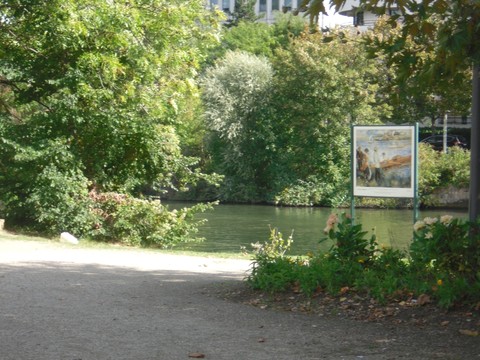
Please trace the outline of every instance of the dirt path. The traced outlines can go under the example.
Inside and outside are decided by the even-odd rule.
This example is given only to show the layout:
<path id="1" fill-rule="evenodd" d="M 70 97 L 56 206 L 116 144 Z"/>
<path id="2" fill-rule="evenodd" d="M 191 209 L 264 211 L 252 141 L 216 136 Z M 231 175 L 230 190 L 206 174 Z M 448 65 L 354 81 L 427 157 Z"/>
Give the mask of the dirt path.
<path id="1" fill-rule="evenodd" d="M 480 342 L 478 337 L 453 337 L 446 333 L 430 333 L 419 329 L 320 316 L 265 310 L 224 299 L 221 294 L 237 289 L 249 266 L 249 261 L 178 256 L 138 250 L 106 250 L 78 248 L 74 246 L 4 239 L 0 238 L 0 360 L 96 360 L 111 359 L 154 360 L 179 360 L 202 356 L 206 359 L 258 360 L 289 359 L 480 359 Z"/>

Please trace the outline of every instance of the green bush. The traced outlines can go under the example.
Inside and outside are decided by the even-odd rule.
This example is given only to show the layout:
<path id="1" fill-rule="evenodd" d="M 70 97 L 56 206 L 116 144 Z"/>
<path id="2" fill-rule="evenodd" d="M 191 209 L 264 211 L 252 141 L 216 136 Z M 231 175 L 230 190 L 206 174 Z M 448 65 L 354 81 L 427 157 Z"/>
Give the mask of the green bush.
<path id="1" fill-rule="evenodd" d="M 441 306 L 449 307 L 461 302 L 466 303 L 476 303 L 480 298 L 480 224 L 454 218 L 448 215 L 444 215 L 439 218 L 432 218 L 428 217 L 415 223 L 414 228 L 414 239 L 410 247 L 410 252 L 412 260 L 412 269 L 418 273 L 424 274 L 425 280 L 430 286 L 430 291 Z"/>
<path id="2" fill-rule="evenodd" d="M 288 239 L 283 239 L 282 233 L 275 228 L 270 229 L 270 236 L 269 240 L 263 244 L 258 243 L 252 244 L 254 251 L 254 261 L 252 265 L 252 270 L 247 279 L 248 283 L 255 289 L 262 289 L 268 291 L 277 291 L 286 290 L 292 283 L 295 279 L 295 273 L 296 261 L 285 255 L 290 249 L 293 240 L 291 235 Z"/>
<path id="3" fill-rule="evenodd" d="M 96 216 L 91 212 L 92 202 L 88 196 L 88 182 L 81 172 L 75 169 L 61 172 L 55 165 L 51 165 L 44 168 L 42 172 L 38 175 L 29 196 L 25 201 L 25 206 L 30 208 L 36 229 L 49 235 L 58 235 L 62 232 L 67 231 L 79 237 L 89 234 L 96 220 Z"/>
<path id="4" fill-rule="evenodd" d="M 295 206 L 312 206 L 316 205 L 331 206 L 337 207 L 338 206 L 345 205 L 349 199 L 349 192 L 347 183 L 333 185 L 335 184 L 326 183 L 314 176 L 309 176 L 306 181 L 299 179 L 293 184 L 285 188 L 275 196 L 275 203 L 280 205 Z"/>
<path id="5" fill-rule="evenodd" d="M 151 200 L 137 199 L 123 194 L 111 193 L 99 193 L 91 192 L 91 196 L 95 203 L 95 212 L 101 220 L 95 226 L 96 230 L 92 234 L 93 238 L 100 241 L 117 242 L 135 246 L 152 247 L 170 247 L 182 242 L 190 242 L 203 240 L 193 236 L 198 230 L 198 226 L 204 221 L 194 220 L 194 214 L 212 208 L 212 204 L 198 204 L 191 207 L 171 211 L 158 200 Z"/>
<path id="6" fill-rule="evenodd" d="M 78 236 L 82 236 L 88 233 L 95 221 L 95 215 L 90 212 L 91 202 L 88 196 L 88 189 L 89 183 L 72 153 L 67 140 L 45 140 L 35 146 L 22 147 L 14 142 L 3 139 L 3 146 L 0 151 L 3 161 L 10 163 L 9 170 L 0 176 L 0 197 L 5 207 L 4 209 L 7 226 L 11 228 L 22 228 L 48 235 L 59 235 L 62 231 L 67 231 Z"/>
<path id="7" fill-rule="evenodd" d="M 379 247 L 374 235 L 367 237 L 360 224 L 354 225 L 351 219 L 344 215 L 340 216 L 340 222 L 336 215 L 332 215 L 327 222 L 325 230 L 333 246 L 327 253 L 303 257 L 291 258 L 287 256 L 281 234 L 272 232 L 270 242 L 260 247 L 262 251 L 256 253 L 253 264 L 253 270 L 248 279 L 249 284 L 255 288 L 270 291 L 283 291 L 293 287 L 310 296 L 320 289 L 335 295 L 346 289 L 367 294 L 381 302 L 392 300 L 406 299 L 423 294 L 429 294 L 440 306 L 448 308 L 459 303 L 476 304 L 480 301 L 480 223 L 472 224 L 447 215 L 440 218 L 427 218 L 414 224 L 415 238 L 408 252 Z"/>
<path id="8" fill-rule="evenodd" d="M 420 199 L 423 204 L 428 206 L 432 205 L 436 205 L 432 199 L 431 194 L 437 189 L 451 186 L 459 188 L 468 187 L 470 179 L 470 151 L 457 147 L 453 147 L 446 153 L 433 150 L 431 146 L 424 144 L 420 144 L 419 159 L 419 191 Z"/>
<path id="9" fill-rule="evenodd" d="M 414 239 L 410 247 L 410 253 L 413 265 L 422 268 L 435 274 L 444 274 L 450 278 L 461 278 L 472 284 L 480 280 L 480 224 L 453 218 L 452 216 L 445 215 L 439 218 L 434 218 L 428 217 L 415 223 L 414 228 Z"/>
<path id="10" fill-rule="evenodd" d="M 327 227 L 323 230 L 329 236 L 321 241 L 330 240 L 334 243 L 330 250 L 330 254 L 339 261 L 343 263 L 359 263 L 365 266 L 370 265 L 374 260 L 375 253 L 378 245 L 374 234 L 368 239 L 365 238 L 368 232 L 362 230 L 362 226 L 353 224 L 352 218 L 343 213 L 340 220 L 336 214 L 332 214 L 327 221 Z"/>

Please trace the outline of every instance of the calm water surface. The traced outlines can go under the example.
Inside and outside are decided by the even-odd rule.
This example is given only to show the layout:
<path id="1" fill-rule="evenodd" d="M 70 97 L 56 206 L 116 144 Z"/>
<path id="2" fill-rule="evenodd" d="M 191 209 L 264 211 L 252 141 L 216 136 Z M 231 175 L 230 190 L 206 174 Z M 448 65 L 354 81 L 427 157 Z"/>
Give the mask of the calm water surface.
<path id="1" fill-rule="evenodd" d="M 211 252 L 224 252 L 239 253 L 242 245 L 251 251 L 251 244 L 258 242 L 262 243 L 268 240 L 270 233 L 270 227 L 278 229 L 286 238 L 293 232 L 293 242 L 291 254 L 295 255 L 304 254 L 309 251 L 326 250 L 332 245 L 327 242 L 319 244 L 320 239 L 326 237 L 323 233 L 327 218 L 332 212 L 339 213 L 349 211 L 349 209 L 335 210 L 324 208 L 297 208 L 254 205 L 216 205 L 214 209 L 200 215 L 199 218 L 207 218 L 207 223 L 202 226 L 198 235 L 205 238 L 204 242 L 196 244 L 188 244 L 177 247 L 183 249 Z M 355 214 L 356 222 L 362 224 L 364 229 L 370 233 L 374 230 L 380 244 L 397 248 L 406 248 L 412 239 L 413 210 L 388 210 L 356 209 Z M 420 211 L 419 219 L 429 216 L 434 217 L 449 214 L 458 217 L 468 217 L 467 211 L 436 210 L 434 211 Z M 192 205 L 183 203 L 168 203 L 171 209 Z"/>

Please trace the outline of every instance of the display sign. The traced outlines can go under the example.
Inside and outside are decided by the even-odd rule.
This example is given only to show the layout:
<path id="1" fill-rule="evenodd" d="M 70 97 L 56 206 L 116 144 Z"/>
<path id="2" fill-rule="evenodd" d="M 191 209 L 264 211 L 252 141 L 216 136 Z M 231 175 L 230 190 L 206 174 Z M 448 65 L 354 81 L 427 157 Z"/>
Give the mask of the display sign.
<path id="1" fill-rule="evenodd" d="M 416 135 L 415 126 L 353 126 L 353 196 L 380 197 L 415 198 L 415 157 Z"/>

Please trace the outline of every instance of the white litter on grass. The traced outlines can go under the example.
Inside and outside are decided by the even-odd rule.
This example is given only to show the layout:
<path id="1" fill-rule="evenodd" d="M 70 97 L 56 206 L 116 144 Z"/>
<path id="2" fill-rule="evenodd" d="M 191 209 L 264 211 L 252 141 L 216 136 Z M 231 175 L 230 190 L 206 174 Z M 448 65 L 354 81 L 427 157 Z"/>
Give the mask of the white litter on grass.
<path id="1" fill-rule="evenodd" d="M 62 232 L 60 236 L 61 241 L 63 241 L 72 244 L 77 244 L 79 243 L 77 238 L 71 234 L 67 232 Z"/>

